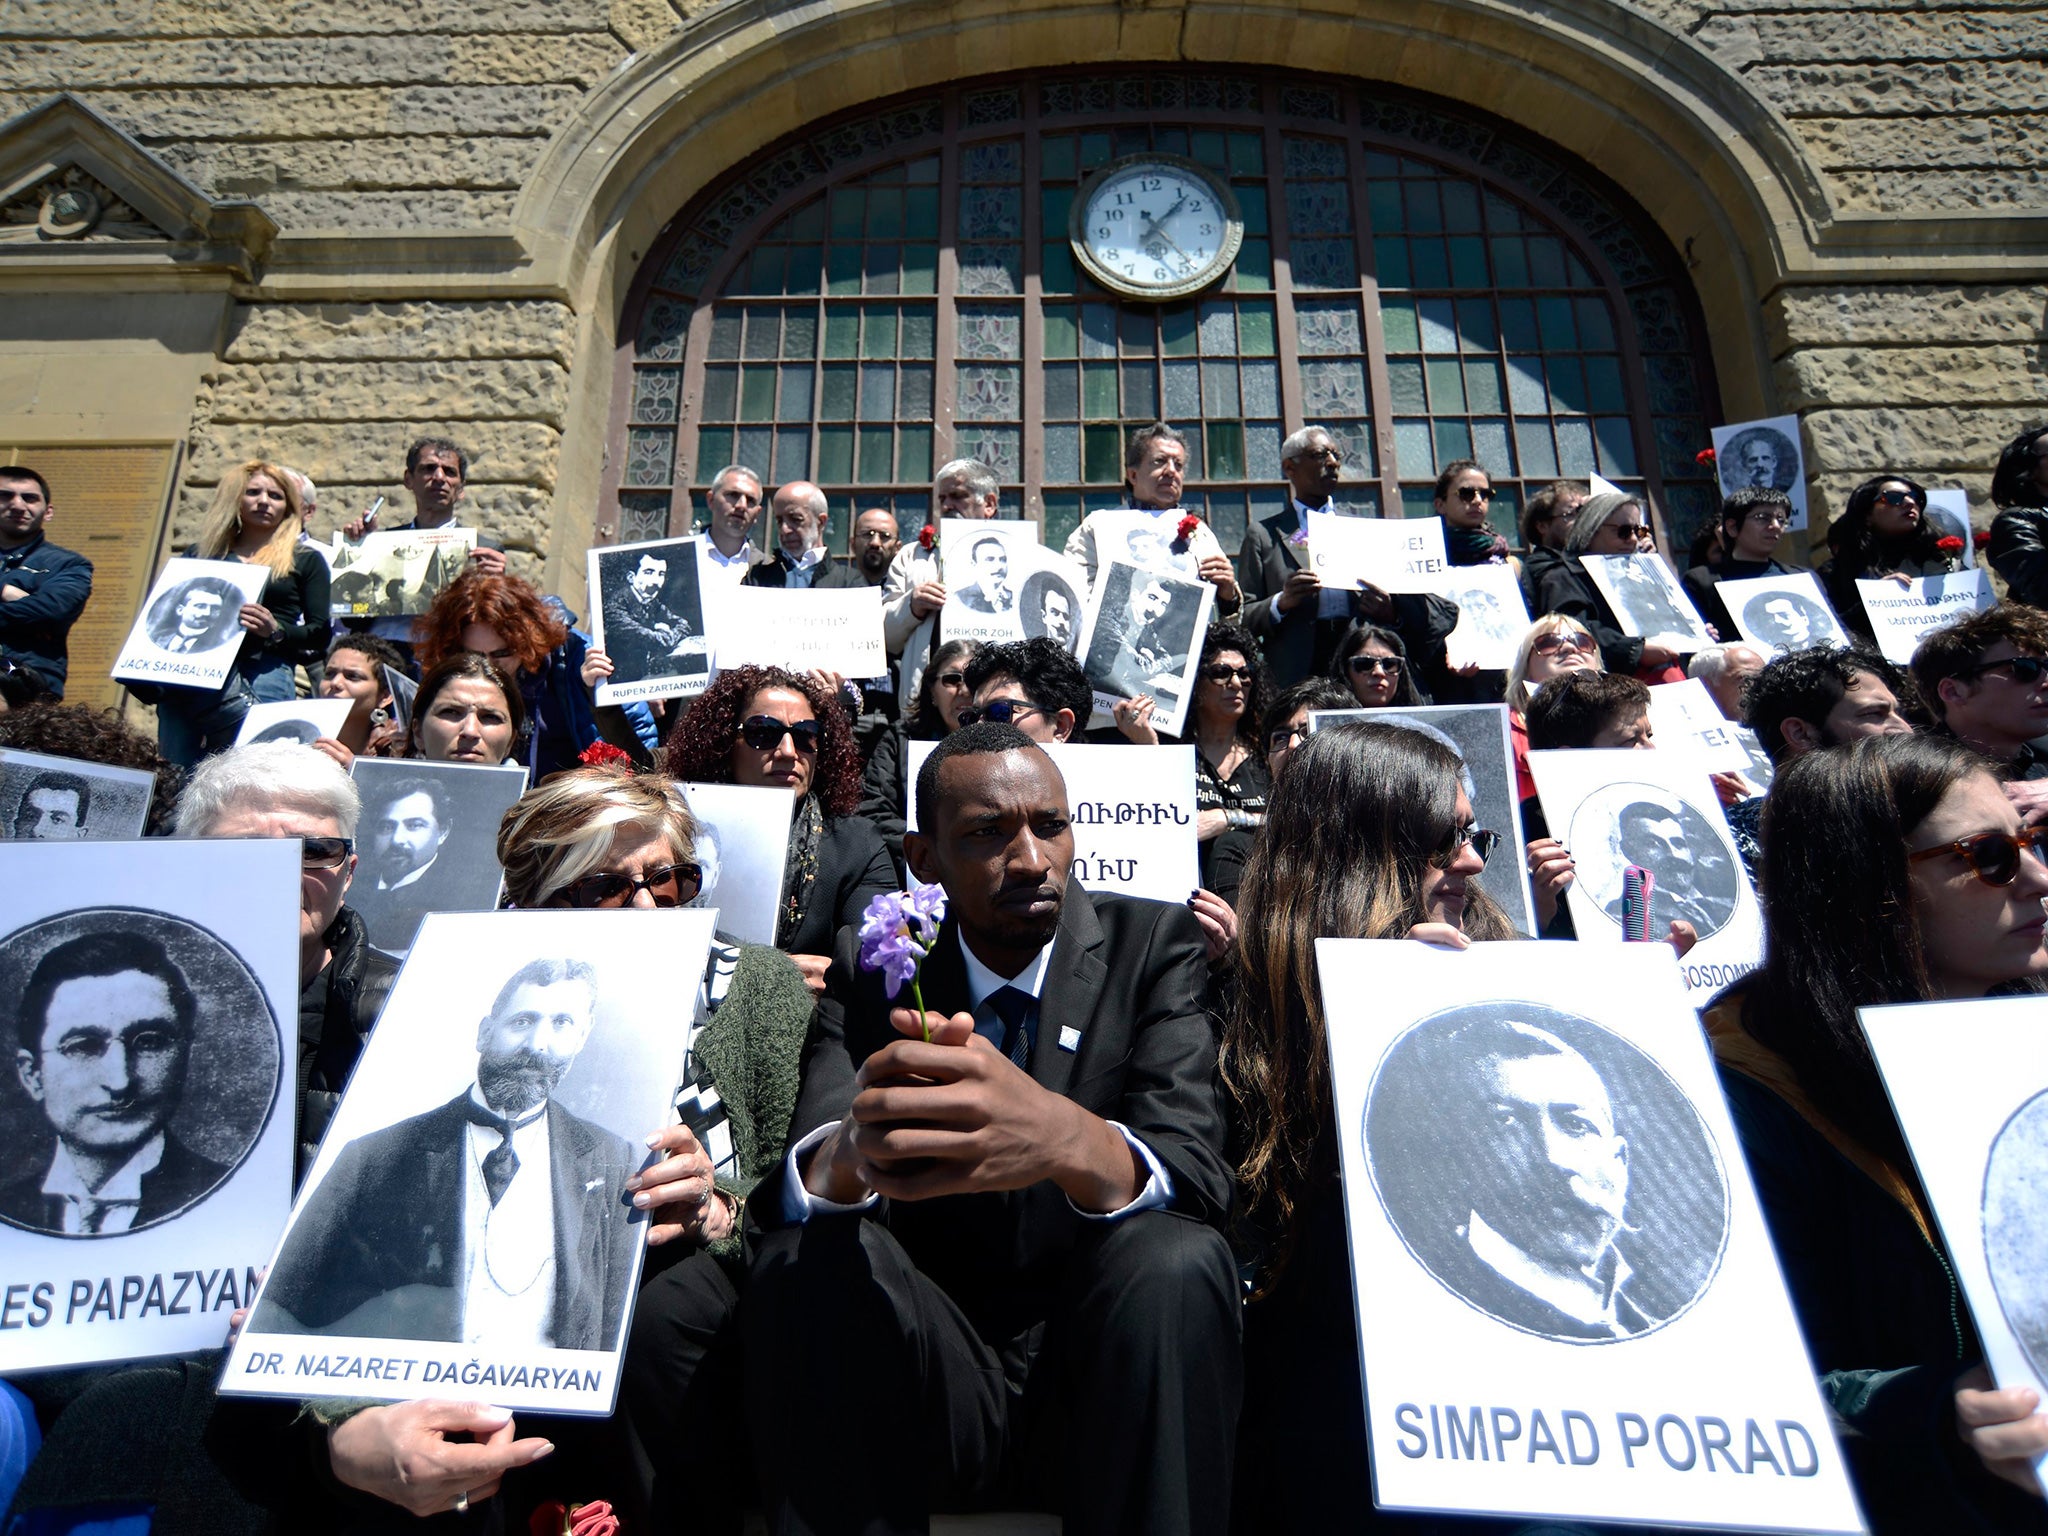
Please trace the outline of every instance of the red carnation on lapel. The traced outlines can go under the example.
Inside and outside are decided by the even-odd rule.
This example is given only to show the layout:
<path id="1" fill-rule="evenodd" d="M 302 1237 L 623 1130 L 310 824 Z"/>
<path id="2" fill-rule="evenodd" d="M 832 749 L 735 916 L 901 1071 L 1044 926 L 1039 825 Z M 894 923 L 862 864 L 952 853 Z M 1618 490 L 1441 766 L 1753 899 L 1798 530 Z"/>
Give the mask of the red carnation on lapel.
<path id="1" fill-rule="evenodd" d="M 1177 526 L 1177 540 L 1183 543 L 1189 540 L 1200 525 L 1200 519 L 1195 515 L 1189 514 L 1182 517 Z"/>
<path id="2" fill-rule="evenodd" d="M 928 551 L 934 547 L 936 539 L 936 528 L 928 522 L 920 528 L 917 538 L 918 543 L 921 548 Z"/>
<path id="3" fill-rule="evenodd" d="M 1711 447 L 1700 451 L 1695 456 L 1695 462 L 1703 466 L 1711 467 L 1716 463 L 1717 455 L 1715 450 Z"/>

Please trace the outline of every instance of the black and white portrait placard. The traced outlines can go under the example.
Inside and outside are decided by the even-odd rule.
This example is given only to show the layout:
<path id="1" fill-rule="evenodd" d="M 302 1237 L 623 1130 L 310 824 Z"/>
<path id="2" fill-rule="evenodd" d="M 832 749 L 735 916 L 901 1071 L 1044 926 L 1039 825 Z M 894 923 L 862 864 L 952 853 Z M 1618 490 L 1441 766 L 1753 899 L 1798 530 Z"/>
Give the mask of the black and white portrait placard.
<path id="1" fill-rule="evenodd" d="M 1860 1532 L 1863 1527 L 1693 1008 L 1666 946 L 1637 945 L 1591 969 L 1570 944 L 1481 944 L 1461 953 L 1406 941 L 1321 940 L 1316 945 L 1349 1234 L 1375 1500 L 1380 1508 L 1806 1532 Z"/>
<path id="2" fill-rule="evenodd" d="M 1892 580 L 1858 580 L 1856 584 L 1882 656 L 1898 665 L 1908 665 L 1921 639 L 1930 633 L 1994 605 L 1997 599 L 1987 572 L 1979 567 L 1946 574 L 1914 578 L 1903 586 Z"/>
<path id="3" fill-rule="evenodd" d="M 0 1374 L 221 1347 L 232 1311 L 246 1304 L 288 1211 L 294 1140 L 300 853 L 296 840 L 153 841 L 11 848 L 0 896 L 0 996 L 9 1062 L 0 1089 Z"/>
<path id="4" fill-rule="evenodd" d="M 1713 428 L 1712 441 L 1720 490 L 1724 498 L 1746 488 L 1767 488 L 1785 492 L 1793 507 L 1792 530 L 1802 530 L 1807 526 L 1808 510 L 1798 417 L 1788 415 Z"/>
<path id="5" fill-rule="evenodd" d="M 596 686 L 596 701 L 600 706 L 663 697 L 690 697 L 702 692 L 709 680 L 711 659 L 700 583 L 698 538 L 684 538 L 590 548 L 587 559 L 593 645 L 608 653 L 615 670 Z"/>
<path id="6" fill-rule="evenodd" d="M 1305 515 L 1309 564 L 1327 588 L 1348 592 L 1366 583 L 1388 592 L 1438 592 L 1449 571 L 1442 520 L 1434 517 L 1416 519 L 1360 517 L 1313 510 Z"/>
<path id="7" fill-rule="evenodd" d="M 1066 784 L 1075 848 L 1072 877 L 1090 889 L 1182 904 L 1200 883 L 1194 748 L 1190 745 L 1052 743 L 1044 746 Z M 925 760 L 939 743 L 913 740 L 909 743 L 906 818 L 909 830 L 916 831 L 915 782 Z"/>
<path id="8" fill-rule="evenodd" d="M 780 666 L 794 671 L 823 670 L 851 678 L 877 677 L 888 671 L 879 587 L 809 589 L 740 586 L 720 591 L 710 611 L 717 672 L 748 665 Z"/>
<path id="9" fill-rule="evenodd" d="M 1113 557 L 1100 565 L 1079 653 L 1095 695 L 1095 724 L 1114 724 L 1112 711 L 1117 700 L 1146 696 L 1155 701 L 1154 728 L 1178 736 L 1191 706 L 1202 644 L 1210 619 L 1216 588 L 1206 581 L 1162 574 Z"/>
<path id="10" fill-rule="evenodd" d="M 1086 577 L 1080 565 L 1040 545 L 1035 524 L 1013 520 L 944 519 L 940 525 L 941 571 L 948 598 L 939 616 L 940 640 L 965 639 L 992 643 L 1048 636 L 1070 652 L 1078 645 L 1085 611 Z"/>
<path id="11" fill-rule="evenodd" d="M 143 835 L 155 786 L 154 775 L 146 770 L 122 768 L 0 747 L 0 839 L 55 842 L 136 839 Z"/>
<path id="12" fill-rule="evenodd" d="M 353 543 L 338 534 L 328 554 L 332 577 L 330 602 L 332 617 L 395 617 L 424 615 L 443 588 L 462 574 L 476 545 L 476 530 L 451 524 L 433 529 L 373 531 Z"/>
<path id="13" fill-rule="evenodd" d="M 646 1225 L 623 1182 L 653 1160 L 645 1139 L 669 1121 L 672 1095 L 683 1070 L 686 1035 L 675 1026 L 674 976 L 702 974 L 712 934 L 711 913 L 674 909 L 435 915 L 425 926 L 305 1180 L 253 1311 L 225 1366 L 220 1390 L 239 1395 L 400 1399 L 454 1395 L 516 1409 L 604 1415 L 615 1402 L 619 1360 L 645 1249 Z"/>
<path id="14" fill-rule="evenodd" d="M 247 631 L 240 625 L 240 608 L 258 601 L 270 575 L 268 567 L 237 561 L 202 560 L 180 557 L 168 562 L 152 587 L 109 675 L 118 681 L 218 688 L 232 669 Z"/>
<path id="15" fill-rule="evenodd" d="M 1751 762 L 1750 751 L 1738 734 L 1741 728 L 1726 718 L 1700 678 L 1688 678 L 1678 682 L 1652 685 L 1649 689 L 1649 715 L 1653 741 L 1657 750 L 1687 753 L 1709 773 L 1747 771 Z"/>
<path id="16" fill-rule="evenodd" d="M 1163 511 L 1135 508 L 1118 508 L 1089 513 L 1089 519 L 1096 527 L 1096 580 L 1101 582 L 1107 562 L 1121 560 L 1143 569 L 1198 580 L 1200 559 L 1195 540 L 1180 537 L 1180 522 L 1189 514 L 1182 510 Z"/>
<path id="17" fill-rule="evenodd" d="M 1815 574 L 1802 571 L 1747 579 L 1720 581 L 1716 588 L 1743 639 L 1760 648 L 1769 658 L 1822 645 L 1849 645 L 1852 640 L 1828 602 Z"/>
<path id="18" fill-rule="evenodd" d="M 1682 643 L 1679 648 L 1689 653 L 1714 643 L 1703 621 L 1661 555 L 1640 553 L 1627 555 L 1581 555 L 1584 568 L 1606 601 L 1619 627 L 1629 636 L 1643 638 L 1671 637 Z"/>
<path id="19" fill-rule="evenodd" d="M 1566 893 L 1579 941 L 1621 945 L 1624 870 L 1633 864 L 1652 874 L 1651 929 L 1661 938 L 1674 920 L 1692 924 L 1699 941 L 1680 964 L 1688 989 L 1703 998 L 1755 968 L 1762 956 L 1761 914 L 1706 769 L 1692 754 L 1680 751 L 1591 749 L 1531 752 L 1529 760 L 1548 826 L 1573 856 L 1577 876 Z"/>
<path id="20" fill-rule="evenodd" d="M 357 757 L 352 771 L 363 800 L 357 835 L 358 868 L 347 901 L 366 922 L 372 945 L 391 955 L 407 953 L 423 918 L 430 912 L 480 912 L 497 907 L 503 876 L 496 857 L 496 837 L 503 816 L 526 788 L 526 771 L 514 762 L 494 767 L 415 760 Z"/>
<path id="21" fill-rule="evenodd" d="M 1486 669 L 1511 669 L 1531 620 L 1515 570 L 1504 563 L 1449 567 L 1442 578 L 1439 593 L 1459 605 L 1459 621 L 1446 640 L 1448 664 L 1454 668 L 1470 664 Z"/>
<path id="22" fill-rule="evenodd" d="M 1489 897 L 1506 912 L 1517 930 L 1534 938 L 1538 930 L 1526 862 L 1519 854 L 1524 844 L 1508 714 L 1505 705 L 1476 704 L 1366 710 L 1313 711 L 1308 718 L 1310 732 L 1343 721 L 1401 726 L 1418 732 L 1451 749 L 1460 758 L 1462 785 L 1480 828 L 1500 832 L 1503 844 L 1477 880 Z"/>
<path id="23" fill-rule="evenodd" d="M 241 746 L 279 741 L 308 745 L 321 738 L 336 738 L 354 705 L 351 699 L 312 698 L 256 703 L 251 706 L 237 735 L 235 746 Z"/>
<path id="24" fill-rule="evenodd" d="M 682 787 L 698 828 L 693 856 L 701 871 L 701 891 L 690 907 L 716 909 L 718 935 L 734 942 L 774 945 L 795 799 L 786 789 L 740 785 L 686 783 Z"/>

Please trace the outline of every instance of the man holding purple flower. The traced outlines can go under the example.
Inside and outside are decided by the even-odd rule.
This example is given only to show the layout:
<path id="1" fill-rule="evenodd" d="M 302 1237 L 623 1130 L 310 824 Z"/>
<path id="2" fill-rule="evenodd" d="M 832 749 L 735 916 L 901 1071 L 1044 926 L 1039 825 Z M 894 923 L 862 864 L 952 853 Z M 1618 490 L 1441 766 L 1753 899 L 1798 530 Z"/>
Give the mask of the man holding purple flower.
<path id="1" fill-rule="evenodd" d="M 1068 879 L 1074 854 L 1064 782 L 1048 756 L 1014 727 L 985 722 L 954 733 L 929 756 L 916 785 L 919 827 L 904 843 L 918 889 L 874 904 L 865 934 L 843 929 L 807 1049 L 789 1156 L 749 1203 L 755 1250 L 744 1322 L 749 1421 L 771 1529 L 923 1531 L 933 1510 L 1031 1506 L 1059 1511 L 1072 1535 L 1224 1531 L 1240 1375 L 1235 1269 L 1220 1230 L 1230 1196 L 1201 931 L 1185 909 L 1085 891 Z"/>

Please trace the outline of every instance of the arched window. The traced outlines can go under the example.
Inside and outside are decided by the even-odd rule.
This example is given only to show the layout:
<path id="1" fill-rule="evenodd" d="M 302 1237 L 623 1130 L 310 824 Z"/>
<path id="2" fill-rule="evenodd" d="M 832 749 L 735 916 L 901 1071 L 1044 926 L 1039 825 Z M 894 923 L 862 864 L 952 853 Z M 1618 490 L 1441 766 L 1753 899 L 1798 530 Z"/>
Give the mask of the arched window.
<path id="1" fill-rule="evenodd" d="M 1435 474 L 1452 458 L 1477 458 L 1502 490 L 1493 517 L 1510 537 L 1523 496 L 1554 479 L 1599 475 L 1651 493 L 1671 539 L 1686 540 L 1713 515 L 1714 487 L 1694 458 L 1719 414 L 1696 304 L 1677 258 L 1650 223 L 1588 169 L 1452 105 L 1314 77 L 1157 69 L 977 82 L 813 127 L 735 171 L 670 223 L 631 289 L 624 319 L 606 493 L 617 497 L 621 540 L 685 532 L 711 475 L 742 461 L 774 483 L 807 477 L 829 493 L 839 548 L 856 508 L 891 506 L 909 529 L 925 518 L 934 465 L 968 455 L 995 468 L 1012 510 L 1041 519 L 1055 545 L 1086 510 L 1117 501 L 1124 433 L 1161 417 L 1190 437 L 1189 505 L 1203 508 L 1232 550 L 1247 520 L 1283 506 L 1278 447 L 1301 424 L 1329 425 L 1346 446 L 1347 502 L 1388 515 L 1428 513 Z M 1161 305 L 1121 300 L 1076 271 L 1067 214 L 1082 179 L 1115 157 L 1147 150 L 1191 157 L 1230 179 L 1247 227 L 1241 253 L 1222 285 L 1193 299 Z"/>

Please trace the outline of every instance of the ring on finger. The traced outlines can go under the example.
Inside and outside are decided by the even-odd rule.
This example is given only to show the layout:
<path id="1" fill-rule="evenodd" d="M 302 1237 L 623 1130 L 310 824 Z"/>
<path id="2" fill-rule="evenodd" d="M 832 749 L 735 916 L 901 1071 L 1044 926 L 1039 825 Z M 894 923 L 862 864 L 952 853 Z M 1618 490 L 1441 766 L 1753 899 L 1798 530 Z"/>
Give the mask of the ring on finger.
<path id="1" fill-rule="evenodd" d="M 466 1513 L 469 1507 L 469 1493 L 465 1490 L 457 1494 L 452 1506 L 453 1512 L 460 1513 Z"/>

